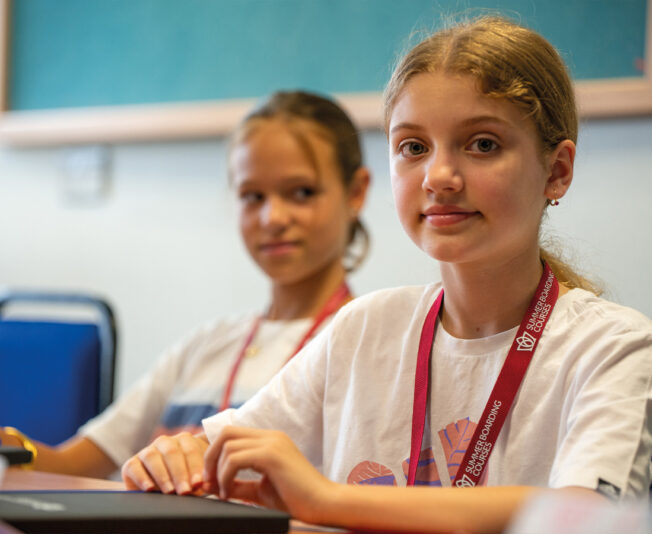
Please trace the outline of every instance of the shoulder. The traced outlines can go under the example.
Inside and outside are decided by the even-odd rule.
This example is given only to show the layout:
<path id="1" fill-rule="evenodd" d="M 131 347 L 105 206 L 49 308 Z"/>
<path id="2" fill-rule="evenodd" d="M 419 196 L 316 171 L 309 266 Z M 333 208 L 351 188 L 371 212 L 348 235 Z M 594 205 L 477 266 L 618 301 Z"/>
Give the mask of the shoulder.
<path id="1" fill-rule="evenodd" d="M 251 327 L 256 317 L 255 313 L 243 314 L 243 315 L 209 319 L 188 332 L 165 352 L 163 359 L 185 359 L 190 355 L 209 352 L 219 352 L 221 348 L 227 346 L 244 337 Z"/>
<path id="2" fill-rule="evenodd" d="M 433 302 L 442 287 L 440 282 L 422 286 L 403 286 L 391 288 L 387 288 L 374 291 L 354 299 L 341 310 L 346 314 L 353 315 L 360 313 L 391 313 L 392 307 L 397 307 L 402 308 L 406 306 L 412 308 L 425 300 Z"/>
<path id="3" fill-rule="evenodd" d="M 636 310 L 607 300 L 581 289 L 573 289 L 559 299 L 559 310 L 550 318 L 557 323 L 561 323 L 565 328 L 576 330 L 580 329 L 591 332 L 601 332 L 606 335 L 610 334 L 625 333 L 637 334 L 642 338 L 652 339 L 652 321 L 644 315 Z"/>
<path id="4" fill-rule="evenodd" d="M 584 290 L 574 289 L 561 297 L 550 319 L 547 336 L 550 350 L 567 363 L 576 362 L 579 367 L 589 373 L 591 369 L 619 368 L 621 374 L 643 375 L 648 376 L 652 371 L 652 321 L 641 313 L 631 308 L 617 304 L 596 296 Z"/>
<path id="5" fill-rule="evenodd" d="M 331 331 L 362 331 L 372 327 L 376 333 L 380 329 L 390 328 L 393 330 L 399 328 L 405 328 L 407 324 L 415 320 L 422 321 L 442 288 L 441 283 L 435 283 L 425 286 L 405 286 L 378 290 L 356 298 L 341 309 L 332 321 Z"/>

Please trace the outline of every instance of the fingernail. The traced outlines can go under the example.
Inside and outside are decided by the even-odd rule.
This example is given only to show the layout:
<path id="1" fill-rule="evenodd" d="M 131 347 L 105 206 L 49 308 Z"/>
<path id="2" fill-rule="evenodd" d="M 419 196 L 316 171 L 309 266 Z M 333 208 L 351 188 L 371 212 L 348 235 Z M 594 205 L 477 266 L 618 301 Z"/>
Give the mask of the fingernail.
<path id="1" fill-rule="evenodd" d="M 161 489 L 162 489 L 162 492 L 167 494 L 172 493 L 176 490 L 171 482 L 166 482 Z"/>
<path id="2" fill-rule="evenodd" d="M 191 483 L 194 489 L 202 485 L 203 481 L 203 479 L 201 475 L 197 473 L 196 473 L 192 476 L 191 481 Z"/>
<path id="3" fill-rule="evenodd" d="M 183 481 L 178 484 L 177 489 L 177 493 L 180 494 L 185 494 L 190 493 L 191 489 L 190 485 L 187 482 Z"/>

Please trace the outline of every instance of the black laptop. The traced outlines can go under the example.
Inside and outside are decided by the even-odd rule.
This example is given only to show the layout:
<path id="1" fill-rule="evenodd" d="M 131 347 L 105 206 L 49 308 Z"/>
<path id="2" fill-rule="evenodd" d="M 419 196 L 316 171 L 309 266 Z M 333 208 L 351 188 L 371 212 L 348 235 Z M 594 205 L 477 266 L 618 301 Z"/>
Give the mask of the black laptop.
<path id="1" fill-rule="evenodd" d="M 169 495 L 153 493 L 103 491 L 0 491 L 0 520 L 27 534 L 46 534 L 67 533 L 101 534 L 108 533 L 123 534 L 232 533 L 259 534 L 286 533 L 289 527 L 289 517 L 283 513 L 266 509 L 201 497 Z"/>

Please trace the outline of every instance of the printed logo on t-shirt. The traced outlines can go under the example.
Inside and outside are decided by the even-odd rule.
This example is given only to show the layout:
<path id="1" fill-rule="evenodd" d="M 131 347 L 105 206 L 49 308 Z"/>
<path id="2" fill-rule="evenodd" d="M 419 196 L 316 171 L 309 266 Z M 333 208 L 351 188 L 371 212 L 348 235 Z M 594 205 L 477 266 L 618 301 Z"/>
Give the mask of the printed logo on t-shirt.
<path id="1" fill-rule="evenodd" d="M 455 478 L 477 425 L 467 417 L 449 424 L 438 432 L 439 437 L 444 455 L 449 478 L 452 483 Z M 396 477 L 388 467 L 377 462 L 366 460 L 357 464 L 351 471 L 347 479 L 348 484 L 366 484 L 397 485 Z M 435 461 L 433 450 L 431 447 L 421 451 L 418 462 L 415 481 L 415 485 L 428 486 L 442 486 L 441 477 Z M 406 482 L 408 477 L 409 467 L 409 457 L 402 461 L 402 469 Z M 486 485 L 487 475 L 486 468 L 478 485 Z"/>
<path id="2" fill-rule="evenodd" d="M 442 486 L 441 481 L 434 458 L 432 448 L 429 448 L 421 451 L 418 461 L 414 486 Z M 407 482 L 409 471 L 409 458 L 402 462 L 403 473 Z"/>
<path id="3" fill-rule="evenodd" d="M 451 483 L 455 478 L 459 468 L 477 426 L 477 423 L 473 422 L 468 417 L 449 424 L 445 428 L 440 430 L 438 434 L 442 445 L 447 462 L 447 467 Z"/>
<path id="4" fill-rule="evenodd" d="M 379 463 L 368 461 L 363 461 L 355 466 L 347 478 L 347 484 L 374 485 L 397 485 L 396 480 L 391 470 L 387 467 Z"/>

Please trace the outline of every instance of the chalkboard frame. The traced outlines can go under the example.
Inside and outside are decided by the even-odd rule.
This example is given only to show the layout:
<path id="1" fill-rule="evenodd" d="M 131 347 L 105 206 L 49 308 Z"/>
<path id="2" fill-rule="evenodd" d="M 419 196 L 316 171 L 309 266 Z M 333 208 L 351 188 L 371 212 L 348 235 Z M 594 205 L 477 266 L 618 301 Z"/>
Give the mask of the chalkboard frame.
<path id="1" fill-rule="evenodd" d="M 18 146 L 34 146 L 136 142 L 210 138 L 227 135 L 251 107 L 254 101 L 249 99 L 101 107 L 29 111 L 10 111 L 7 106 L 7 81 L 10 33 L 10 18 L 11 0 L 0 0 L 0 143 Z M 616 78 L 605 80 L 583 80 L 575 83 L 580 115 L 583 119 L 652 115 L 652 0 L 646 0 L 646 39 L 643 78 Z M 373 92 L 334 95 L 351 114 L 362 130 L 382 129 L 382 94 Z"/>

